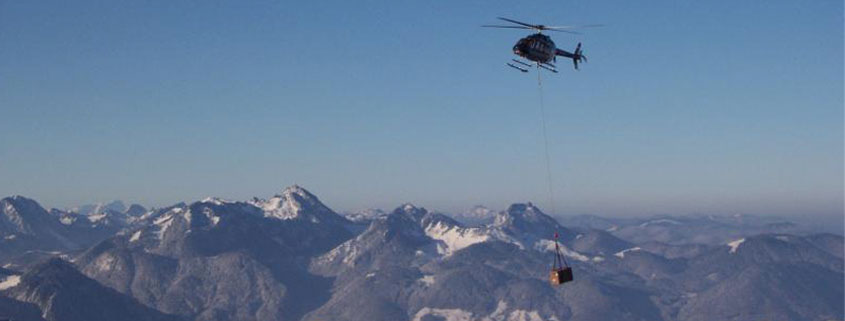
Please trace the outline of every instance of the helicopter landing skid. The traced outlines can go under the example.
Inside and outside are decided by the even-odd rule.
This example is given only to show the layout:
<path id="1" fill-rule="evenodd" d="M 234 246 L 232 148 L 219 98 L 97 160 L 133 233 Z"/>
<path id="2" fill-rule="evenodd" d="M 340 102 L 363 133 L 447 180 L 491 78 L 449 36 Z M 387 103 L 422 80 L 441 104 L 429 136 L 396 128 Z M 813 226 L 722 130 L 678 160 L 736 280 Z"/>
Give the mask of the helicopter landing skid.
<path id="1" fill-rule="evenodd" d="M 523 72 L 528 72 L 528 68 L 536 66 L 550 71 L 554 73 L 558 73 L 555 65 L 548 63 L 541 63 L 531 64 L 515 59 L 511 60 L 518 65 L 516 65 L 511 63 L 507 63 L 507 65 Z"/>
<path id="2" fill-rule="evenodd" d="M 539 63 L 538 66 L 545 69 L 550 71 L 554 73 L 558 73 L 558 72 L 554 67 L 553 65 L 548 65 L 543 63 Z"/>
<path id="3" fill-rule="evenodd" d="M 528 68 L 533 67 L 533 65 L 516 59 L 512 59 L 513 62 L 519 64 L 520 66 L 515 65 L 510 63 L 507 63 L 507 65 L 523 72 L 528 72 Z"/>
<path id="4" fill-rule="evenodd" d="M 520 71 L 524 73 L 527 73 L 528 71 L 527 69 L 520 67 L 510 63 L 506 63 L 507 66 L 511 67 Z"/>
<path id="5" fill-rule="evenodd" d="M 512 59 L 512 61 L 521 65 L 525 67 L 532 67 L 535 65 L 527 63 L 517 59 Z"/>

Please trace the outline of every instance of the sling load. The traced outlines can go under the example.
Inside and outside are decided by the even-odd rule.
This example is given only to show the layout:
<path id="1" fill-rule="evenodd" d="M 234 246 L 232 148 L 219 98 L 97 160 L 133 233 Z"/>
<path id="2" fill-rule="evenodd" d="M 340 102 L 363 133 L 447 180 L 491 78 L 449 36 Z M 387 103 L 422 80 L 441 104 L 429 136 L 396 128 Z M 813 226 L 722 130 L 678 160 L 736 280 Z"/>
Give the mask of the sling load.
<path id="1" fill-rule="evenodd" d="M 573 281 L 573 275 L 572 270 L 565 258 L 561 253 L 558 241 L 558 235 L 557 231 L 554 235 L 555 247 L 555 258 L 553 264 L 552 269 L 550 273 L 549 280 L 552 285 L 560 285 L 567 282 Z"/>

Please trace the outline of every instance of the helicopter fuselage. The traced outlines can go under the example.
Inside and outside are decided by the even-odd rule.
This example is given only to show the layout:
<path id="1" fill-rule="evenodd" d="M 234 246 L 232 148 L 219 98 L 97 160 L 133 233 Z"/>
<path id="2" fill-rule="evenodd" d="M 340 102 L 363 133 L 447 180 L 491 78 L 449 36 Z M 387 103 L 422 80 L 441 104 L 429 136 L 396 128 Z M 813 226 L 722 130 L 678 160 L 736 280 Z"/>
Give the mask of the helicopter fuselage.
<path id="1" fill-rule="evenodd" d="M 556 52 L 556 48 L 554 43 L 549 36 L 547 36 L 541 33 L 536 33 L 521 39 L 514 45 L 513 50 L 514 54 L 534 62 L 541 63 L 550 63 L 555 60 Z"/>
<path id="2" fill-rule="evenodd" d="M 571 59 L 576 70 L 580 62 L 588 61 L 581 51 L 581 43 L 579 42 L 573 52 L 569 52 L 565 50 L 558 49 L 550 37 L 543 34 L 542 31 L 547 30 L 579 34 L 570 30 L 576 26 L 550 26 L 526 23 L 506 18 L 500 17 L 498 19 L 514 24 L 515 25 L 482 25 L 482 27 L 517 29 L 528 29 L 538 31 L 536 33 L 520 39 L 513 47 L 513 53 L 534 63 L 538 69 L 542 68 L 556 73 L 558 72 L 553 62 L 556 62 L 556 57 L 560 56 Z M 506 63 L 508 66 L 523 72 L 528 72 L 527 67 L 532 67 L 532 64 L 516 59 L 511 60 L 516 64 Z"/>

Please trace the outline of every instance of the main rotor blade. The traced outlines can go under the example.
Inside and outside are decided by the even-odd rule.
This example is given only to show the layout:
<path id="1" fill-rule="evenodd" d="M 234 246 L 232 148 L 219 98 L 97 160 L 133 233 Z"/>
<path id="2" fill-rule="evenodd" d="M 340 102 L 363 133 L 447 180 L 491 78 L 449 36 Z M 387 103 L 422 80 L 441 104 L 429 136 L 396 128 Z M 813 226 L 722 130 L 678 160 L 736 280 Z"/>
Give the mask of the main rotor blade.
<path id="1" fill-rule="evenodd" d="M 533 29 L 535 28 L 531 28 L 522 26 L 511 26 L 493 25 L 482 25 L 481 27 L 499 28 L 503 28 L 522 29 Z"/>
<path id="2" fill-rule="evenodd" d="M 533 29 L 539 29 L 539 26 L 526 23 L 506 18 L 500 17 L 498 17 L 498 19 L 509 22 L 532 28 Z"/>
<path id="3" fill-rule="evenodd" d="M 562 29 L 554 29 L 546 27 L 546 28 L 542 30 L 546 30 L 559 32 L 563 32 L 566 33 L 582 35 L 583 34 L 579 32 Z"/>
<path id="4" fill-rule="evenodd" d="M 572 29 L 587 28 L 602 27 L 605 25 L 601 24 L 591 24 L 589 25 L 574 25 L 554 26 L 546 26 L 546 28 L 561 29 Z"/>

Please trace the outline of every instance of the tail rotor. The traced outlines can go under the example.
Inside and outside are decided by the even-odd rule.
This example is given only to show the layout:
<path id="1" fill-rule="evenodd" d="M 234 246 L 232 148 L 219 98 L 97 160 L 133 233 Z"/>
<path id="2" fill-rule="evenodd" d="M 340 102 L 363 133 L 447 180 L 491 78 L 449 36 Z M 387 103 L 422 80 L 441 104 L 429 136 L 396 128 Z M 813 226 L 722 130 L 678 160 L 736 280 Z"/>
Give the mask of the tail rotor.
<path id="1" fill-rule="evenodd" d="M 574 67 L 577 71 L 578 67 L 578 63 L 582 61 L 587 62 L 587 57 L 583 55 L 581 48 L 581 43 L 579 42 L 572 56 Z"/>

